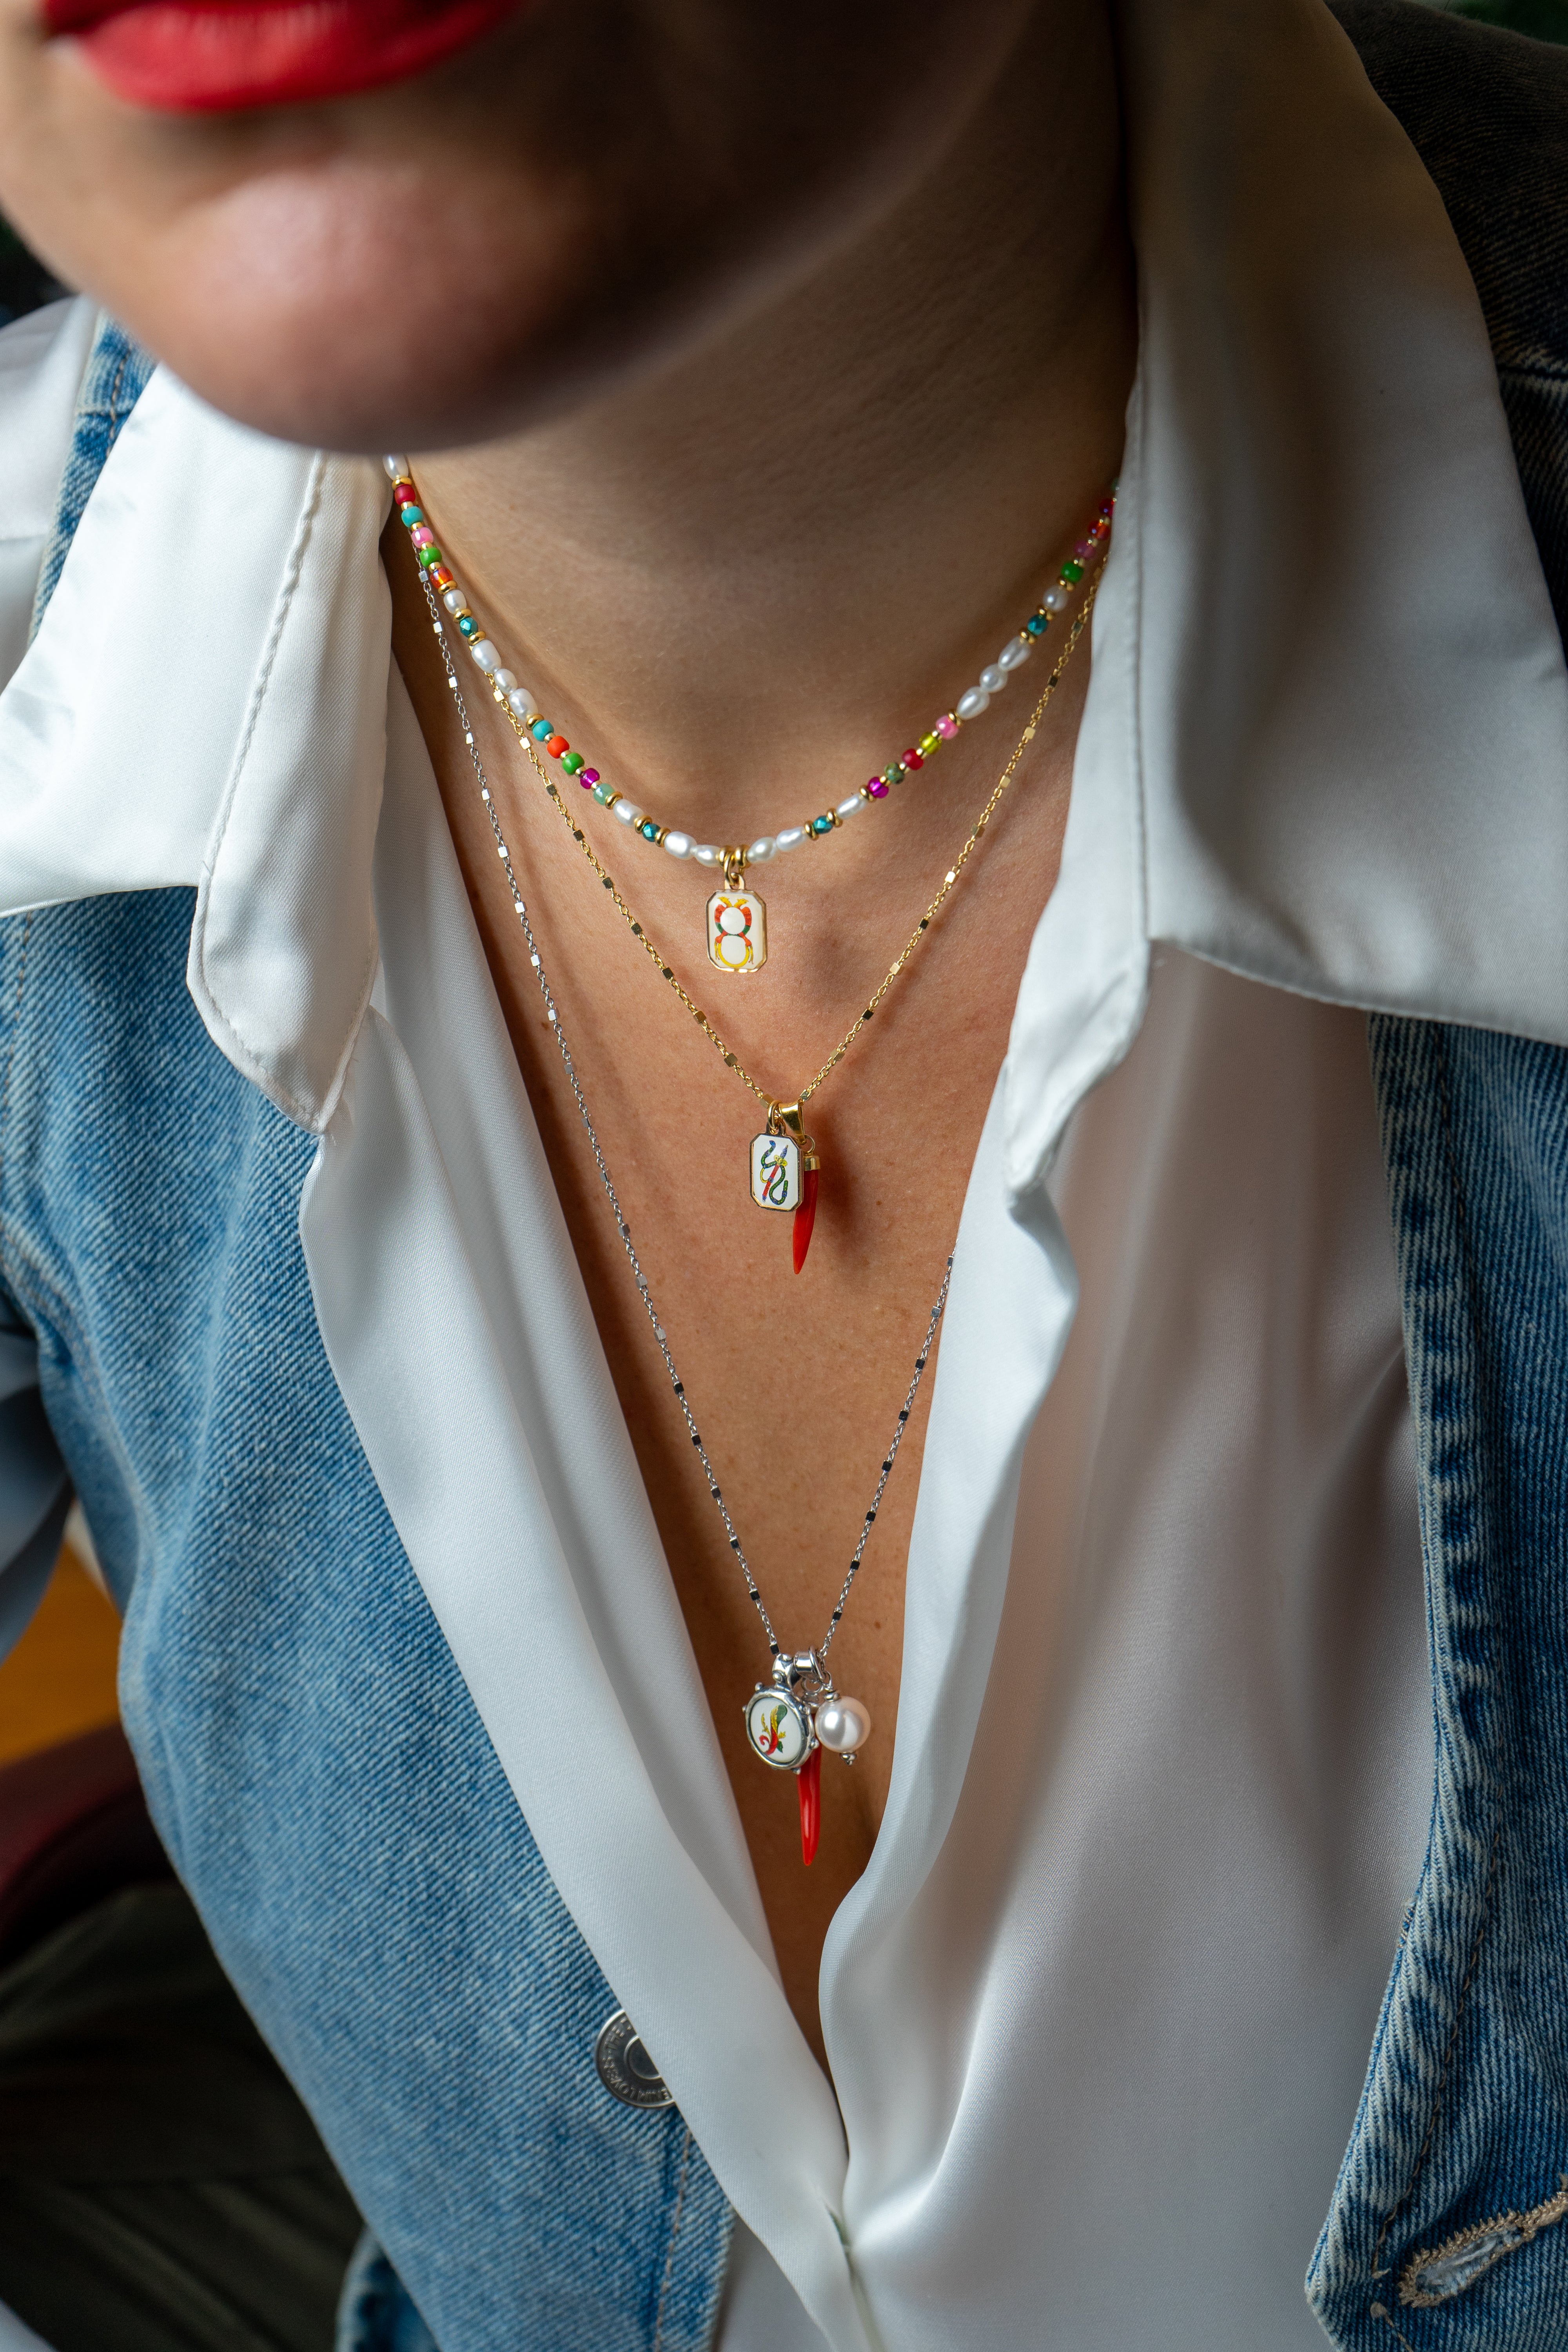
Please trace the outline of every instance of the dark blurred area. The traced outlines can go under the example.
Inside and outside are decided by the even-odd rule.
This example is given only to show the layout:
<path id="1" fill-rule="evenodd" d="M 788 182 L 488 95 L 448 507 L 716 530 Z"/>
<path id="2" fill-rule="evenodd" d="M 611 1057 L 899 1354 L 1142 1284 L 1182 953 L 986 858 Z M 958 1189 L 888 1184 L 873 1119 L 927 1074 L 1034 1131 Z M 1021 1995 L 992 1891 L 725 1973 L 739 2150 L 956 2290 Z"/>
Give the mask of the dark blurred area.
<path id="1" fill-rule="evenodd" d="M 47 269 L 30 254 L 4 220 L 0 218 L 0 327 L 55 299 L 66 291 Z"/>
<path id="2" fill-rule="evenodd" d="M 4 220 L 0 218 L 0 327 L 55 299 L 68 290 L 31 255 Z M 1503 27 L 1539 40 L 1568 44 L 1568 0 L 1436 0 L 1455 14 Z"/>

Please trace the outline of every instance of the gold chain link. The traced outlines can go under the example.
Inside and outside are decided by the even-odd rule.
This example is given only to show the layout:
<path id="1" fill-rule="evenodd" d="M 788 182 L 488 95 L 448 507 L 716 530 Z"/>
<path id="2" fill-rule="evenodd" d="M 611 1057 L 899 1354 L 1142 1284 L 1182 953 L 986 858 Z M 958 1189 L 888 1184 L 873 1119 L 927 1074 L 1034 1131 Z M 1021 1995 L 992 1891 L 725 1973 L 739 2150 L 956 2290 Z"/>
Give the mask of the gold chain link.
<path id="1" fill-rule="evenodd" d="M 952 889 L 1010 784 L 1091 615 L 1104 568 L 1103 561 L 1090 580 L 1068 631 L 1067 642 L 996 783 L 931 902 L 868 1001 L 838 1044 L 794 1100 L 804 1106 L 839 1065 L 904 969 Z M 527 731 L 528 722 L 520 719 L 492 680 L 491 694 L 575 842 L 649 960 L 722 1058 L 751 1092 L 771 1112 L 784 1097 L 774 1097 L 754 1079 L 681 982 L 600 861 L 584 829 L 577 825 Z"/>

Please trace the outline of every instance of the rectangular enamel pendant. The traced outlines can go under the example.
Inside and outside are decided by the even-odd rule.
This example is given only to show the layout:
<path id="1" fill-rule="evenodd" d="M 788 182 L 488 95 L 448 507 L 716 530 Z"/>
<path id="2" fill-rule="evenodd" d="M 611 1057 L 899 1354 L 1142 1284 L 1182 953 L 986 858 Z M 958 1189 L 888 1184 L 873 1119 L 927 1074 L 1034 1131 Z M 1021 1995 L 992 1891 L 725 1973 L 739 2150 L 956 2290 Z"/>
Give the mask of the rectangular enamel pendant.
<path id="1" fill-rule="evenodd" d="M 802 1201 L 802 1154 L 800 1145 L 790 1136 L 763 1133 L 754 1137 L 751 1149 L 751 1184 L 753 1200 L 763 1209 L 794 1212 Z"/>
<path id="2" fill-rule="evenodd" d="M 721 971 L 732 973 L 752 972 L 763 967 L 767 956 L 765 904 L 758 893 L 740 888 L 725 888 L 715 893 L 707 902 L 707 951 L 710 961 Z"/>

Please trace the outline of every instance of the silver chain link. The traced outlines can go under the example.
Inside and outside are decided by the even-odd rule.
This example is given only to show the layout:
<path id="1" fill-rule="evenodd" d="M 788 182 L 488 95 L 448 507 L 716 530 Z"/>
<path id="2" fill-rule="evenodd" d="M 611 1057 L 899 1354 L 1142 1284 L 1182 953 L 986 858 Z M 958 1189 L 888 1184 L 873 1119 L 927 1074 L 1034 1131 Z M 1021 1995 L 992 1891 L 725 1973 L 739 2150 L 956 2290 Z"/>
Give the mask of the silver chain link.
<path id="1" fill-rule="evenodd" d="M 703 1443 L 637 1254 L 564 1034 L 479 750 L 453 657 L 447 627 L 427 574 L 419 574 L 446 674 L 489 824 L 562 1061 L 634 1279 L 715 1504 L 775 1661 L 784 1654 Z M 950 1255 L 904 1403 L 900 1412 L 849 1568 L 816 1656 L 825 1661 L 861 1564 L 945 1308 L 952 1265 Z"/>

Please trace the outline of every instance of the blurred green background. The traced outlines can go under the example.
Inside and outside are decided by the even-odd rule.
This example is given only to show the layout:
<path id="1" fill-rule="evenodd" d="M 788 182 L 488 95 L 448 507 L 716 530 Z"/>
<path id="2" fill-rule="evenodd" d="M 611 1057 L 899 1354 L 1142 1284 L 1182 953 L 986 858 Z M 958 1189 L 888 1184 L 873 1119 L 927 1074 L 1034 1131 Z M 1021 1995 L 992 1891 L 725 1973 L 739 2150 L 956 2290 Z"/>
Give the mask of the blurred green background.
<path id="1" fill-rule="evenodd" d="M 1568 0 L 1433 0 L 1433 5 L 1446 5 L 1454 13 L 1510 29 L 1540 40 L 1568 44 Z M 0 327 L 65 291 L 0 218 Z"/>

